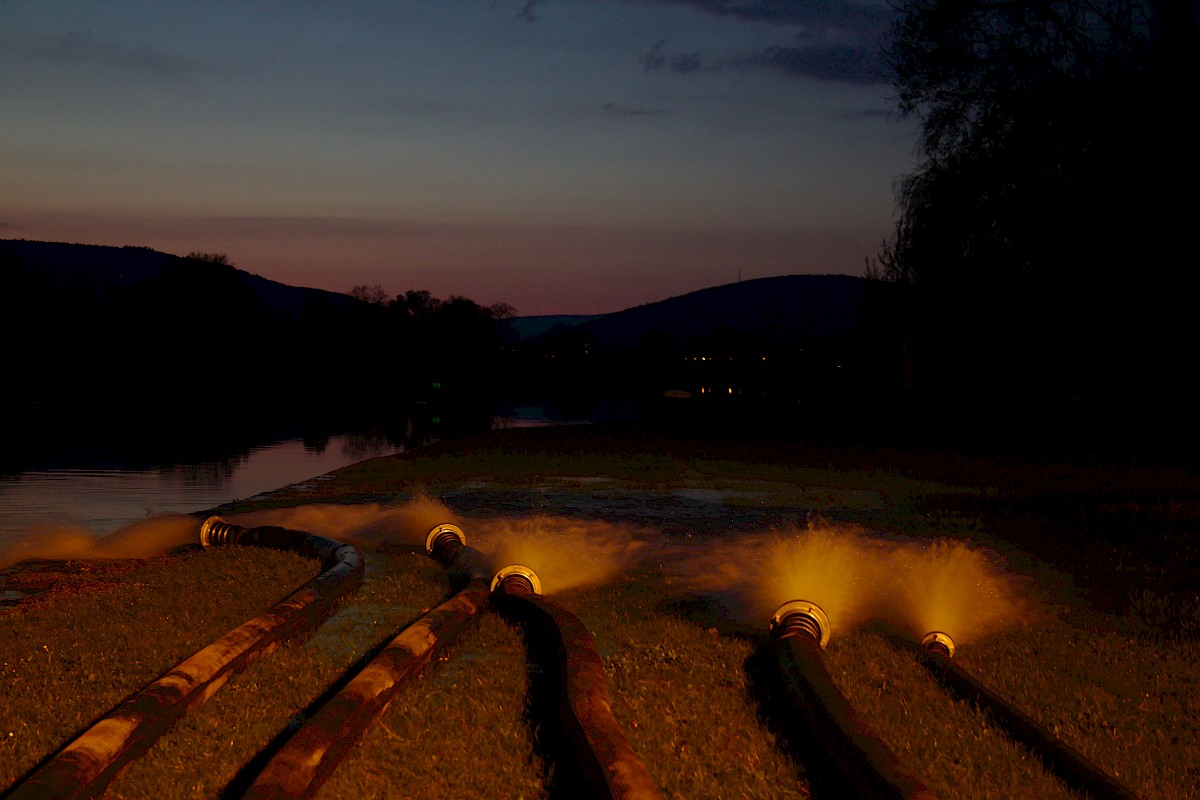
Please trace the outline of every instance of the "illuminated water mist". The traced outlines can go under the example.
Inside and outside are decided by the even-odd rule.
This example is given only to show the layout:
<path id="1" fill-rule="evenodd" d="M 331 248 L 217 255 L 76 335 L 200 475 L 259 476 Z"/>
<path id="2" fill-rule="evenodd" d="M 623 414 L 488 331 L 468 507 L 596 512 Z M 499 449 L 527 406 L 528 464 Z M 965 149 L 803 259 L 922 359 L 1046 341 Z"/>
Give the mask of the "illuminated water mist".
<path id="1" fill-rule="evenodd" d="M 937 541 L 925 547 L 905 546 L 891 554 L 888 587 L 894 600 L 891 610 L 892 621 L 917 638 L 933 631 L 946 632 L 959 645 L 995 633 L 1020 618 L 1024 602 L 1013 583 L 990 562 L 983 552 L 970 549 L 960 541 Z"/>
<path id="2" fill-rule="evenodd" d="M 828 616 L 835 635 L 844 635 L 869 620 L 880 620 L 907 632 L 915 640 L 934 630 L 946 632 L 960 644 L 998 631 L 1019 615 L 1023 602 L 1013 582 L 983 553 L 953 540 L 931 544 L 900 543 L 869 536 L 859 527 L 816 522 L 803 529 L 795 527 L 713 543 L 700 552 L 686 554 L 671 571 L 688 590 L 714 596 L 733 620 L 764 628 L 777 608 L 790 600 L 805 600 L 819 605 Z"/>
<path id="3" fill-rule="evenodd" d="M 0 569 L 27 559 L 53 559 L 58 560 L 91 559 L 143 558 L 164 554 L 177 547 L 198 542 L 199 520 L 193 517 L 172 515 L 152 518 L 125 525 L 103 536 L 82 526 L 64 525 L 35 526 L 8 542 L 0 553 Z"/>
<path id="4" fill-rule="evenodd" d="M 636 565 L 647 552 L 654 532 L 599 521 L 547 516 L 525 518 L 503 518 L 472 520 L 464 524 L 469 542 L 486 555 L 495 570 L 513 564 L 521 564 L 534 570 L 540 578 L 544 593 L 551 594 L 572 588 L 604 583 Z"/>
<path id="5" fill-rule="evenodd" d="M 365 545 L 384 543 L 423 547 L 427 535 L 432 528 L 441 523 L 458 523 L 457 515 L 438 500 L 421 496 L 399 505 L 363 504 L 354 505 L 314 504 L 275 509 L 269 509 L 227 516 L 227 521 L 247 527 L 260 526 L 275 526 Z"/>
<path id="6" fill-rule="evenodd" d="M 879 546 L 867 539 L 854 527 L 815 523 L 804 529 L 793 527 L 758 536 L 748 536 L 715 542 L 702 552 L 691 554 L 674 569 L 676 578 L 691 590 L 716 596 L 733 619 L 764 628 L 778 606 L 788 601 L 800 599 L 816 603 L 825 611 L 835 632 L 844 632 L 860 622 L 871 611 L 872 589 L 878 582 Z"/>

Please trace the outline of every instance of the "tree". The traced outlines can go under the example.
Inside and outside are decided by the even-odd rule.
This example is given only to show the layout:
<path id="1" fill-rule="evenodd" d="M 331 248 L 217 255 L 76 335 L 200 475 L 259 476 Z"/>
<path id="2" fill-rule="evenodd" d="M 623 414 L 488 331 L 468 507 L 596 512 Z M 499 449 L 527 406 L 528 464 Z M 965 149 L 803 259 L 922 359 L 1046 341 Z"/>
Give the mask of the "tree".
<path id="1" fill-rule="evenodd" d="M 389 301 L 389 296 L 380 284 L 368 285 L 364 284 L 354 286 L 349 293 L 351 297 L 370 304 L 376 304 L 380 305 L 385 304 Z"/>
<path id="2" fill-rule="evenodd" d="M 1183 126 L 1178 104 L 1194 93 L 1200 74 L 1200 2 L 1185 0 L 908 0 L 900 3 L 887 59 L 894 72 L 897 108 L 921 121 L 918 168 L 896 186 L 900 214 L 895 233 L 873 267 L 882 276 L 914 286 L 917 344 L 927 387 L 938 392 L 957 385 L 976 395 L 1020 385 L 1038 401 L 1131 401 L 1148 385 L 1181 387 L 1170 366 L 1192 334 L 1186 306 L 1195 288 L 1189 231 L 1195 203 L 1177 198 L 1200 177 L 1192 132 Z"/>
<path id="3" fill-rule="evenodd" d="M 488 306 L 488 312 L 495 321 L 515 318 L 517 314 L 517 309 L 511 305 L 504 302 L 498 302 Z"/>
<path id="4" fill-rule="evenodd" d="M 225 266 L 233 266 L 233 263 L 226 254 L 213 252 L 214 253 L 196 251 L 192 251 L 187 254 L 186 258 L 191 260 L 202 261 Z"/>

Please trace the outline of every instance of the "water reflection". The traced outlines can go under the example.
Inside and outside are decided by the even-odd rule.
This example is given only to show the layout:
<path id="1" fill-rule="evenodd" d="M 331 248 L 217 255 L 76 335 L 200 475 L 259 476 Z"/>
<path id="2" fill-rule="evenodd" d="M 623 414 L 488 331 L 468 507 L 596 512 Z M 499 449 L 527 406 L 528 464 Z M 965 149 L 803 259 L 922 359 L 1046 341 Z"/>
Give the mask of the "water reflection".
<path id="1" fill-rule="evenodd" d="M 186 514 L 291 485 L 365 459 L 396 452 L 403 449 L 386 441 L 356 436 L 338 436 L 316 443 L 296 439 L 256 448 L 243 455 L 225 460 L 141 470 L 91 469 L 30 470 L 0 477 L 0 549 L 32 529 L 51 529 L 61 526 L 82 527 L 100 536 L 133 521 L 170 514 Z"/>

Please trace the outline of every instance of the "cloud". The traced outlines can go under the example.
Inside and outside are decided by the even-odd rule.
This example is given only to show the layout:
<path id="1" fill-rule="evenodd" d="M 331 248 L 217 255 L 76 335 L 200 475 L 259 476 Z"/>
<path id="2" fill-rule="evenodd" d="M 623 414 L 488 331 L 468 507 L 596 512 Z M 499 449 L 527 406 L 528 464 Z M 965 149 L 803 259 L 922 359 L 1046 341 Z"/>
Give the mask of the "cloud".
<path id="1" fill-rule="evenodd" d="M 630 106 L 612 102 L 607 102 L 601 107 L 605 112 L 613 116 L 622 117 L 651 116 L 657 116 L 667 113 L 665 109 Z"/>
<path id="2" fill-rule="evenodd" d="M 801 41 L 796 44 L 770 46 L 757 50 L 719 57 L 705 57 L 698 52 L 667 53 L 665 40 L 661 40 L 640 59 L 646 71 L 668 71 L 678 73 L 690 73 L 707 71 L 768 69 L 789 75 L 836 81 L 866 84 L 889 81 L 879 50 L 848 45 L 820 45 Z"/>
<path id="3" fill-rule="evenodd" d="M 826 0 L 651 0 L 664 5 L 687 5 L 713 15 L 754 22 L 765 22 L 783 25 L 826 26 L 865 32 L 883 33 L 889 28 L 894 12 L 887 3 L 856 2 L 849 0 L 830 2 Z"/>
<path id="4" fill-rule="evenodd" d="M 778 70 L 787 74 L 820 79 L 861 83 L 888 82 L 887 76 L 878 50 L 844 45 L 822 46 L 803 45 L 799 46 L 775 46 L 737 57 L 731 61 L 731 65 L 746 68 L 765 68 Z"/>
<path id="5" fill-rule="evenodd" d="M 789 75 L 855 83 L 889 82 L 882 56 L 882 47 L 889 34 L 894 11 L 887 5 L 852 2 L 819 2 L 815 0 L 652 0 L 662 4 L 690 6 L 709 14 L 744 22 L 766 23 L 798 28 L 798 33 L 788 42 L 751 51 L 708 57 L 697 51 L 668 52 L 666 39 L 659 40 L 640 60 L 646 72 L 664 70 L 679 73 L 733 69 L 770 69 Z"/>
<path id="6" fill-rule="evenodd" d="M 81 63 L 96 66 L 109 66 L 124 70 L 154 74 L 164 77 L 174 77 L 199 71 L 203 68 L 200 62 L 177 55 L 163 52 L 148 45 L 131 47 L 101 40 L 94 35 L 91 30 L 70 32 L 58 39 L 47 41 L 32 48 L 34 54 L 45 59 Z"/>
<path id="7" fill-rule="evenodd" d="M 677 53 L 673 55 L 666 54 L 666 40 L 662 39 L 655 43 L 651 50 L 639 57 L 646 71 L 657 71 L 665 69 L 675 72 L 695 72 L 704 68 L 704 62 L 700 52 Z"/>
<path id="8" fill-rule="evenodd" d="M 537 17 L 534 13 L 535 8 L 542 0 L 523 0 L 521 9 L 516 13 L 515 18 L 521 20 L 532 23 L 537 21 Z"/>

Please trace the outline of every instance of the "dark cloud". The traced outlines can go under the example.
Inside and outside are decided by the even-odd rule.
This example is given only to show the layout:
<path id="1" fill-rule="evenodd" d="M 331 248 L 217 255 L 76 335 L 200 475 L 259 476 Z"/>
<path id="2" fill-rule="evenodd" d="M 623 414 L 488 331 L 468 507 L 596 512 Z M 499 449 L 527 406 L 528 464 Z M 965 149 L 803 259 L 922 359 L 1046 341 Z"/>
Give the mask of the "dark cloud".
<path id="1" fill-rule="evenodd" d="M 650 0 L 665 5 L 686 5 L 714 15 L 729 17 L 745 21 L 766 22 L 784 25 L 796 25 L 830 27 L 880 34 L 888 31 L 894 12 L 886 2 L 855 2 L 848 0 L 833 3 L 826 0 Z"/>
<path id="2" fill-rule="evenodd" d="M 803 42 L 793 45 L 777 45 L 754 51 L 726 56 L 705 58 L 700 52 L 667 53 L 665 40 L 661 40 L 640 59 L 646 72 L 666 70 L 678 73 L 735 69 L 768 69 L 791 75 L 827 80 L 860 83 L 885 82 L 889 80 L 880 52 L 876 49 L 843 45 L 825 45 Z"/>
<path id="3" fill-rule="evenodd" d="M 857 83 L 887 82 L 888 79 L 879 50 L 845 45 L 838 46 L 801 45 L 797 46 L 775 46 L 737 57 L 730 62 L 732 66 L 747 68 L 766 68 L 779 70 L 787 74 L 829 80 Z"/>
<path id="4" fill-rule="evenodd" d="M 667 41 L 663 39 L 658 41 L 647 53 L 643 54 L 640 59 L 646 71 L 657 71 L 665 69 L 675 72 L 695 72 L 704 68 L 704 60 L 699 52 L 685 52 L 673 54 L 666 54 Z"/>
<path id="5" fill-rule="evenodd" d="M 651 116 L 658 116 L 666 113 L 665 109 L 639 107 L 610 102 L 606 102 L 602 107 L 605 112 L 613 116 L 624 117 Z"/>
<path id="6" fill-rule="evenodd" d="M 704 57 L 698 52 L 668 53 L 665 40 L 660 40 L 641 60 L 646 71 L 667 70 L 680 73 L 707 70 L 764 68 L 791 75 L 856 83 L 886 82 L 890 79 L 884 67 L 882 52 L 895 12 L 890 6 L 882 3 L 812 0 L 648 0 L 662 4 L 689 6 L 709 14 L 746 22 L 763 22 L 800 29 L 792 41 L 749 52 Z"/>
<path id="7" fill-rule="evenodd" d="M 537 18 L 534 12 L 535 8 L 542 0 L 523 0 L 520 10 L 516 13 L 515 18 L 521 20 L 531 23 L 536 22 Z"/>
<path id="8" fill-rule="evenodd" d="M 101 66 L 109 66 L 131 71 L 145 72 L 167 77 L 172 77 L 197 71 L 202 68 L 199 62 L 180 56 L 162 52 L 148 45 L 129 47 L 100 40 L 89 29 L 82 32 L 73 31 L 60 38 L 32 47 L 34 54 L 51 60 L 68 61 Z"/>

